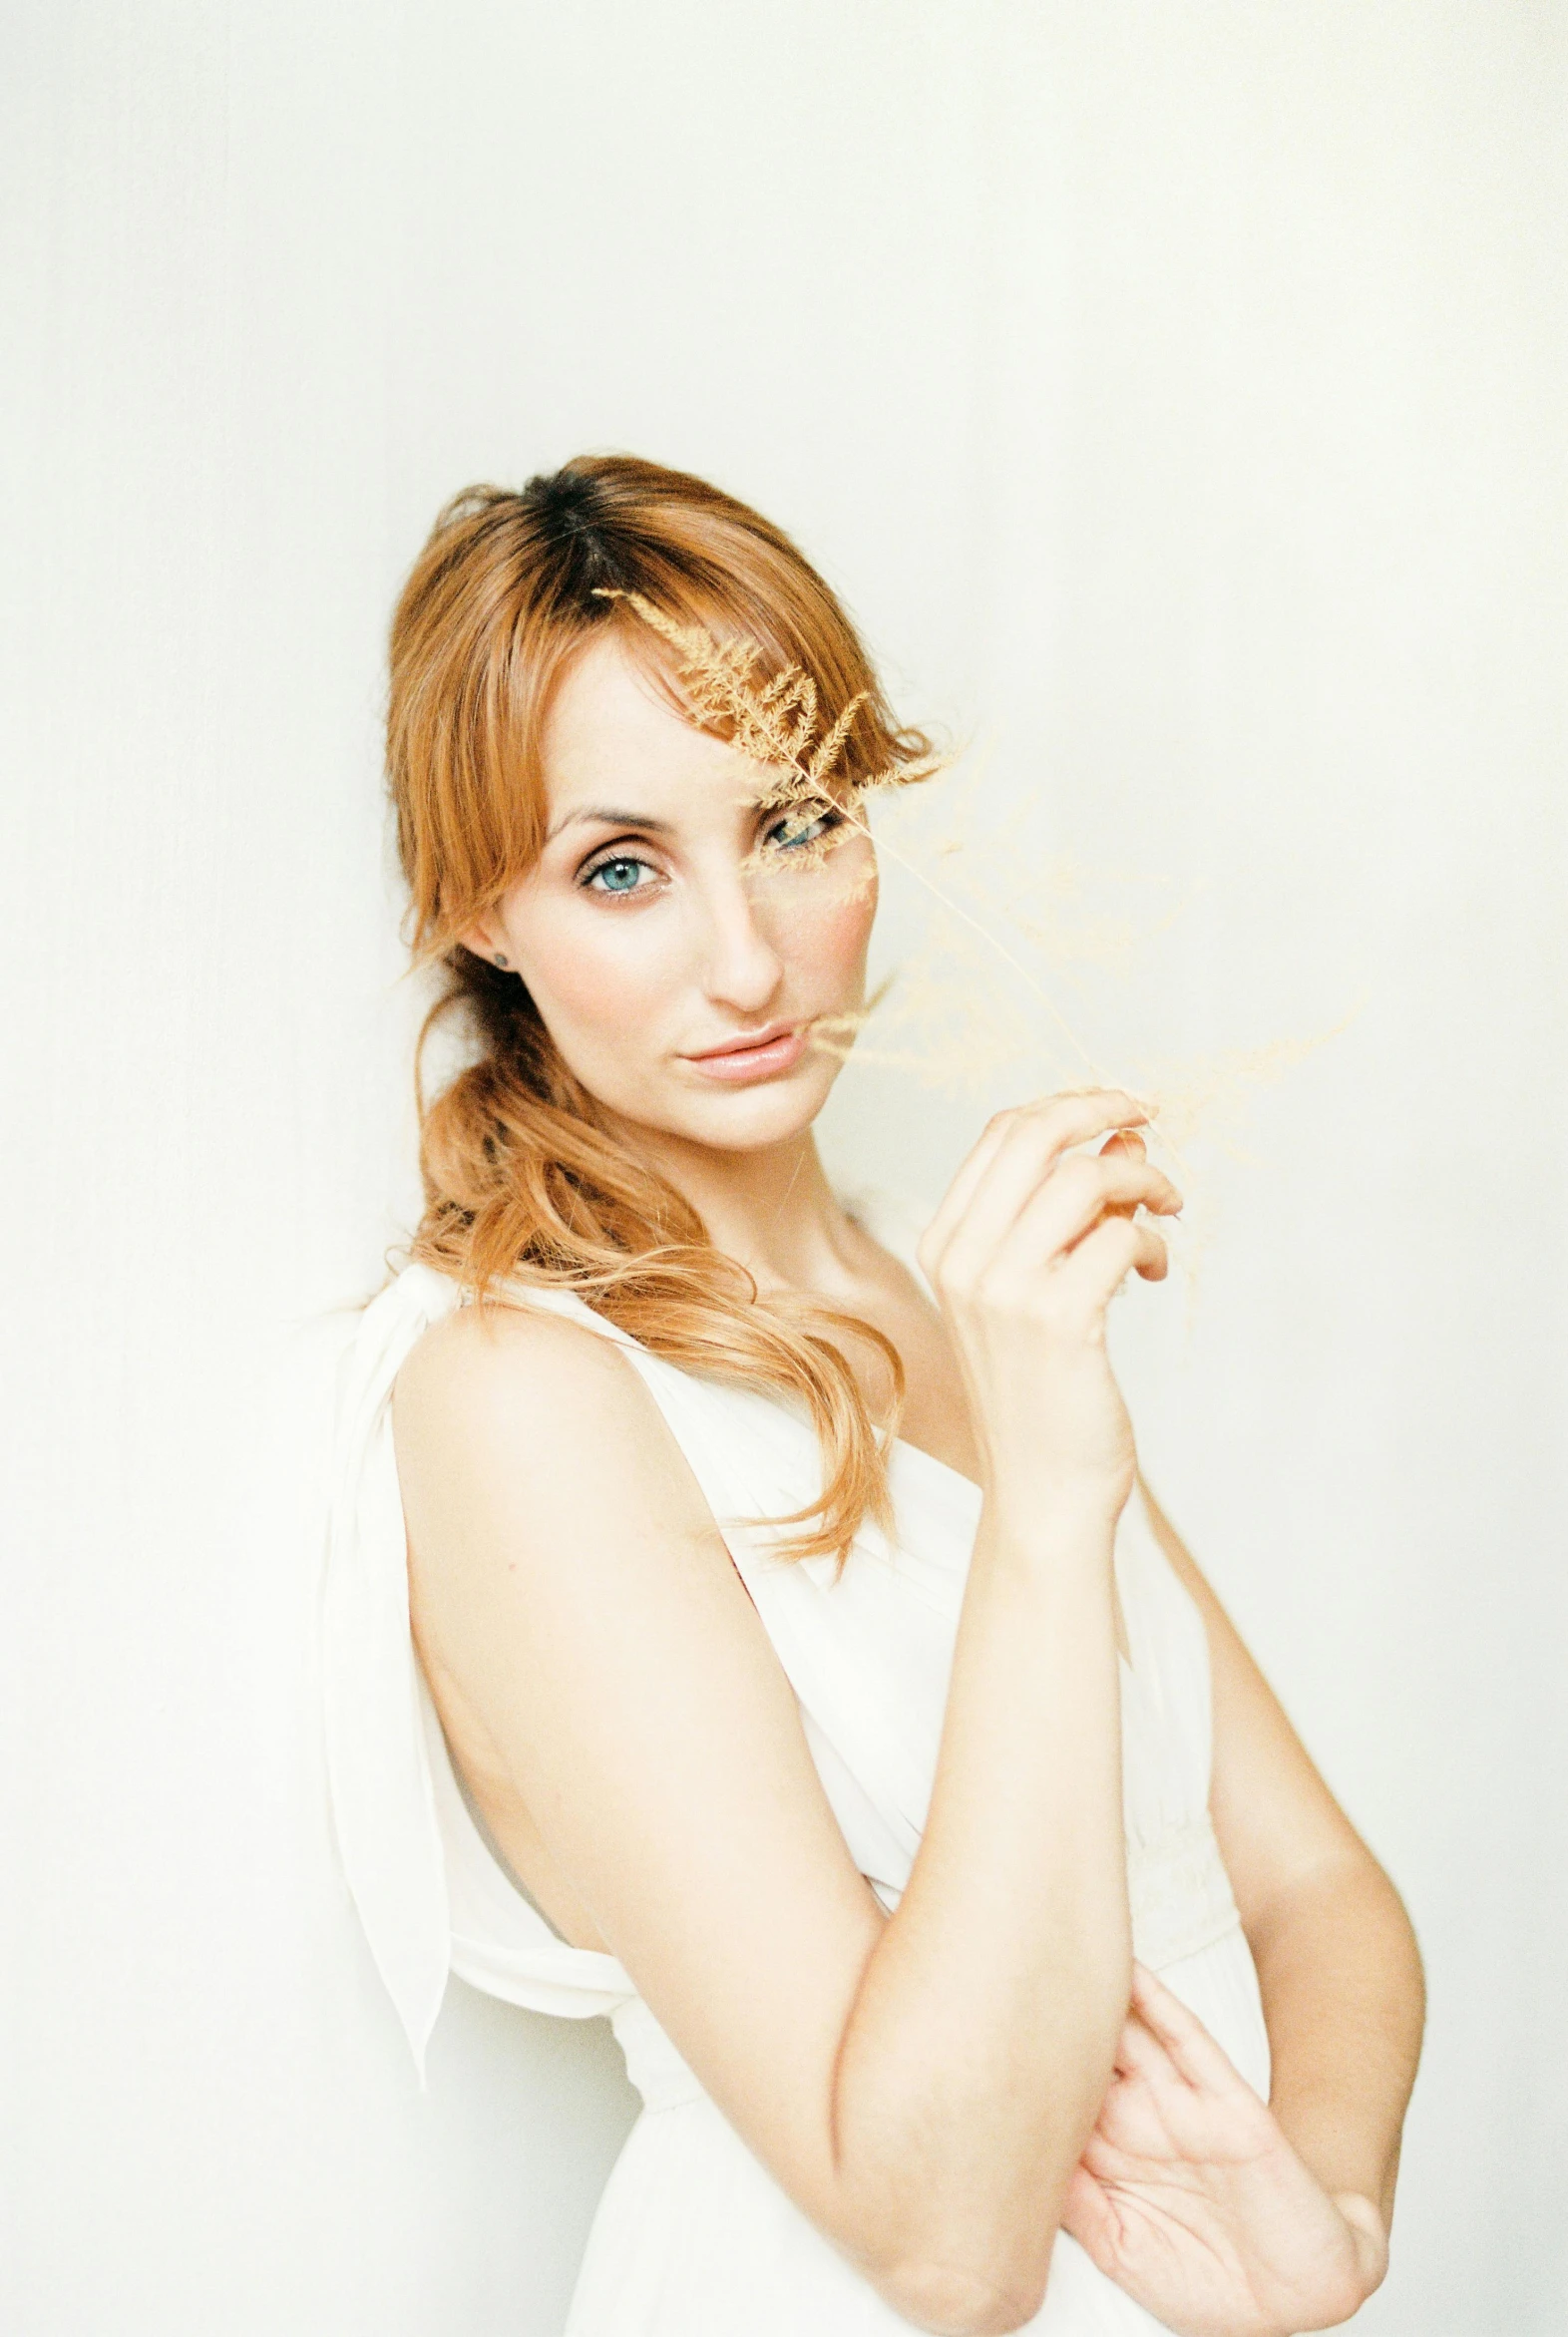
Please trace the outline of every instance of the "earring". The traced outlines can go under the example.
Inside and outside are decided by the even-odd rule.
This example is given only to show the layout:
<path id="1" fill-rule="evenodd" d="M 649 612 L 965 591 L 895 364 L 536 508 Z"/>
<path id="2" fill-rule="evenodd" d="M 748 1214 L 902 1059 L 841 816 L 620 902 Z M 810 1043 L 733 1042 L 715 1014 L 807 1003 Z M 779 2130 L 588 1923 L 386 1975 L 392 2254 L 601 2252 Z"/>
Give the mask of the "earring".
<path id="1" fill-rule="evenodd" d="M 495 962 L 498 967 L 505 970 L 509 970 L 510 966 L 510 962 L 506 956 L 500 953 L 496 953 Z"/>

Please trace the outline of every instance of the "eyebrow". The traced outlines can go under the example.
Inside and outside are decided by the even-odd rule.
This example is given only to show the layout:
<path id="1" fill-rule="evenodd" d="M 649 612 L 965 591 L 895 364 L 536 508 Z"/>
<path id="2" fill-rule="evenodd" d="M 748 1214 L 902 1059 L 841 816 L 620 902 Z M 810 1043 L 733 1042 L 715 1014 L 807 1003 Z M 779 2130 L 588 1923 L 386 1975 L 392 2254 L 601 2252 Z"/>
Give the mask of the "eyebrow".
<path id="1" fill-rule="evenodd" d="M 576 824 L 599 822 L 614 826 L 643 829 L 653 832 L 668 832 L 672 824 L 646 815 L 641 812 L 610 807 L 585 807 L 568 813 L 549 830 L 546 841 L 550 841 L 565 829 Z"/>

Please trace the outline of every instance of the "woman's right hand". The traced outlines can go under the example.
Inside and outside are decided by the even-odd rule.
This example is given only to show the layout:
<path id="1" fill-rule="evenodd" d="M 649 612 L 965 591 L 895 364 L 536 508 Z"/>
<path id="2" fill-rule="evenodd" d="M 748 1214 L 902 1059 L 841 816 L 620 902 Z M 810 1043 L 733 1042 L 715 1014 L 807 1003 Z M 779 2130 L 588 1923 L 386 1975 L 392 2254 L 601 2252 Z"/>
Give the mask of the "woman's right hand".
<path id="1" fill-rule="evenodd" d="M 1153 1227 L 1134 1216 L 1140 1206 L 1160 1216 L 1180 1211 L 1181 1194 L 1146 1158 L 1136 1131 L 1149 1112 L 1123 1090 L 1096 1090 L 1052 1096 L 994 1116 L 966 1160 L 918 1247 L 921 1268 L 936 1291 L 966 1383 L 987 1491 L 1005 1507 L 1060 1503 L 1118 1514 L 1131 1491 L 1136 1465 L 1131 1423 L 1106 1356 L 1104 1309 L 1130 1271 L 1157 1282 L 1169 1269 L 1165 1244 Z M 1077 1149 L 1105 1137 L 1097 1154 Z"/>

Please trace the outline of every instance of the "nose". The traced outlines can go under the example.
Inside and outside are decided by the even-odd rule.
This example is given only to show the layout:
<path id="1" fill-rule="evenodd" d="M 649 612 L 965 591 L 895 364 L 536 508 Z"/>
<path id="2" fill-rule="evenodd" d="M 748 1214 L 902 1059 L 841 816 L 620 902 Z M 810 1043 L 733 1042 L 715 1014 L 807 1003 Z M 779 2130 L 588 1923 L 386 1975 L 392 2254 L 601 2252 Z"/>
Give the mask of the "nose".
<path id="1" fill-rule="evenodd" d="M 765 1007 L 777 992 L 784 974 L 784 965 L 756 917 L 754 904 L 742 877 L 738 876 L 709 889 L 705 905 L 707 910 L 702 986 L 708 1000 L 751 1015 Z"/>

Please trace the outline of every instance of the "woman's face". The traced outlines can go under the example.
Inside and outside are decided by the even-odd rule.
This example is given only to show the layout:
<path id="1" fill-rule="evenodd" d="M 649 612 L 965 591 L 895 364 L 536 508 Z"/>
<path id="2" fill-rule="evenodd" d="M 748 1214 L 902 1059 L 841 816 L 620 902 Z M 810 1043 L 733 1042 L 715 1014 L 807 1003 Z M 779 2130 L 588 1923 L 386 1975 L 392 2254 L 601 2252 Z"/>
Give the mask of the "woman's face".
<path id="1" fill-rule="evenodd" d="M 526 984 L 565 1062 L 597 1101 L 632 1123 L 722 1151 L 761 1148 L 800 1133 L 821 1109 L 841 1062 L 811 1038 L 813 1024 L 854 1013 L 864 1002 L 866 955 L 876 904 L 876 864 L 869 836 L 811 805 L 761 811 L 758 802 L 779 775 L 679 717 L 611 634 L 598 636 L 574 662 L 555 695 L 544 738 L 548 839 L 540 861 L 465 938 L 474 950 L 505 955 Z M 837 840 L 825 858 L 802 849 L 831 831 Z"/>

